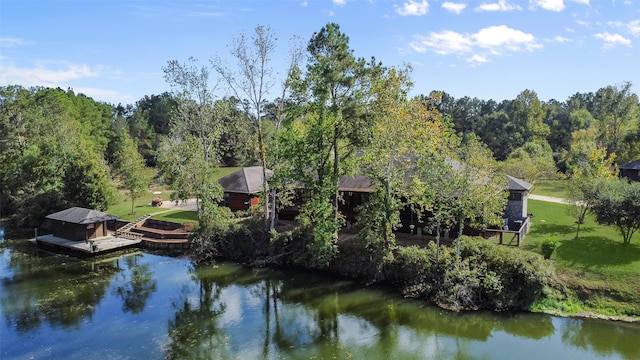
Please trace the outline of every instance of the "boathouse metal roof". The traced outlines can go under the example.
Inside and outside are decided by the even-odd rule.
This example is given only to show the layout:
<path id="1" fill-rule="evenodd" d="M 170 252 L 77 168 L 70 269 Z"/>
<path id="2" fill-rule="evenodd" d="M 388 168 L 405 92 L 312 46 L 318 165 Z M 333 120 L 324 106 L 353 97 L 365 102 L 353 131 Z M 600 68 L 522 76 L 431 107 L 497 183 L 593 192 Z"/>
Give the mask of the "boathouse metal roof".
<path id="1" fill-rule="evenodd" d="M 48 219 L 60 221 L 76 224 L 88 224 L 95 223 L 117 219 L 117 216 L 90 209 L 79 207 L 74 207 L 45 216 Z"/>

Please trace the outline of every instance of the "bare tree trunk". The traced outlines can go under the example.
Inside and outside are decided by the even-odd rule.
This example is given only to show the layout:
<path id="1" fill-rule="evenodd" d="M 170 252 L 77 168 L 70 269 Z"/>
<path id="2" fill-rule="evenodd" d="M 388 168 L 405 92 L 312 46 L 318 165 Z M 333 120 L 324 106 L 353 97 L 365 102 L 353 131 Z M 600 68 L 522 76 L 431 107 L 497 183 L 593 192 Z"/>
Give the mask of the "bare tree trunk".
<path id="1" fill-rule="evenodd" d="M 440 244 L 440 223 L 438 222 L 436 229 L 437 233 L 436 234 L 436 246 L 437 244 L 436 251 L 436 266 L 440 265 L 439 264 L 439 260 Z"/>
<path id="2" fill-rule="evenodd" d="M 276 198 L 277 194 L 275 189 L 271 189 L 271 208 L 270 221 L 270 225 L 269 230 L 273 230 L 275 228 L 276 212 Z"/>
<path id="3" fill-rule="evenodd" d="M 339 157 L 337 145 L 337 141 L 338 131 L 336 127 L 334 130 L 333 144 L 332 144 L 334 151 L 334 155 L 333 170 L 334 176 L 336 183 L 336 187 L 333 201 L 334 211 L 334 220 L 337 220 L 339 211 L 338 212 L 339 200 L 339 184 L 340 180 L 339 173 Z"/>
<path id="4" fill-rule="evenodd" d="M 460 217 L 459 222 L 459 230 L 458 235 L 456 241 L 456 256 L 459 261 L 460 255 L 460 243 L 463 230 L 463 221 L 464 221 L 462 217 Z"/>
<path id="5" fill-rule="evenodd" d="M 261 119 L 258 119 L 258 134 L 259 140 L 260 154 L 262 166 L 262 174 L 263 178 L 262 185 L 263 183 L 264 205 L 264 221 L 265 227 L 267 231 L 271 229 L 269 221 L 269 195 L 267 178 L 266 159 L 266 153 L 261 122 Z M 258 115 L 260 110 L 258 108 Z"/>

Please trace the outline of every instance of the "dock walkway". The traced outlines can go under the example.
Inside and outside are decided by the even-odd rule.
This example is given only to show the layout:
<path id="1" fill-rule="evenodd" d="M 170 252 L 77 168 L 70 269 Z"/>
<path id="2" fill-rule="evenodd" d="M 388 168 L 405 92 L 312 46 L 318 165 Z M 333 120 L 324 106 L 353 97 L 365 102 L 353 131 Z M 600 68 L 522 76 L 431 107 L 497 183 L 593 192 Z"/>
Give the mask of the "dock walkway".
<path id="1" fill-rule="evenodd" d="M 127 247 L 138 244 L 143 240 L 141 239 L 132 239 L 110 235 L 96 238 L 88 241 L 74 241 L 50 235 L 40 235 L 35 239 L 36 243 L 57 246 L 88 254 L 92 254 L 110 251 Z"/>

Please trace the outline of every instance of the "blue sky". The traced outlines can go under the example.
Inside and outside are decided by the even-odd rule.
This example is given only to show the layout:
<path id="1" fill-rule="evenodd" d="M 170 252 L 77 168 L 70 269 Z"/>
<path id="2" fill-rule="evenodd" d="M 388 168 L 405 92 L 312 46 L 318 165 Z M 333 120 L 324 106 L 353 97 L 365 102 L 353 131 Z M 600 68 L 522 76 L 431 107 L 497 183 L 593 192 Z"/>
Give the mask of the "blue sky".
<path id="1" fill-rule="evenodd" d="M 192 55 L 204 65 L 214 56 L 228 58 L 228 45 L 242 32 L 250 34 L 257 25 L 269 25 L 278 38 L 276 53 L 272 63 L 276 70 L 283 70 L 293 36 L 298 36 L 304 44 L 328 22 L 335 22 L 350 39 L 350 46 L 357 57 L 369 58 L 373 56 L 387 66 L 413 65 L 414 94 L 426 94 L 433 90 L 442 90 L 457 98 L 467 96 L 499 101 L 514 98 L 525 89 L 534 90 L 542 101 L 553 99 L 563 101 L 576 92 L 594 92 L 603 87 L 632 81 L 632 92 L 640 93 L 640 0 L 305 0 L 165 1 L 125 0 L 0 0 L 0 85 L 17 84 L 25 86 L 69 87 L 94 99 L 111 103 L 133 104 L 145 95 L 159 94 L 170 89 L 163 77 L 162 67 L 170 60 L 186 61 Z"/>

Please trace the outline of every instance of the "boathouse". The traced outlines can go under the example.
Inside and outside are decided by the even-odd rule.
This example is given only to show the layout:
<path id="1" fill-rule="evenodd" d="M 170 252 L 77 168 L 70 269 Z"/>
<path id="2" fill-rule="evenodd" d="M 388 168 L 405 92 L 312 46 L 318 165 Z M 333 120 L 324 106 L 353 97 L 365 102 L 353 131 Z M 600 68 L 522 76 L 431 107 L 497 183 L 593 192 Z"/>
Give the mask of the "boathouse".
<path id="1" fill-rule="evenodd" d="M 259 204 L 260 200 L 260 194 L 263 190 L 263 168 L 260 166 L 254 166 L 250 167 L 245 167 L 233 173 L 219 179 L 219 183 L 222 187 L 224 192 L 224 205 L 228 207 L 233 211 L 239 211 L 251 209 Z M 273 171 L 266 169 L 267 180 L 273 175 Z"/>
<path id="2" fill-rule="evenodd" d="M 74 207 L 45 216 L 51 221 L 51 230 L 53 236 L 69 240 L 78 241 L 86 241 L 97 238 L 107 236 L 107 222 L 118 218 L 117 216 L 105 213 L 95 210 L 78 207 Z"/>

